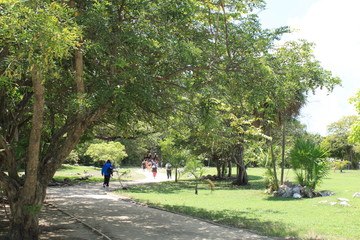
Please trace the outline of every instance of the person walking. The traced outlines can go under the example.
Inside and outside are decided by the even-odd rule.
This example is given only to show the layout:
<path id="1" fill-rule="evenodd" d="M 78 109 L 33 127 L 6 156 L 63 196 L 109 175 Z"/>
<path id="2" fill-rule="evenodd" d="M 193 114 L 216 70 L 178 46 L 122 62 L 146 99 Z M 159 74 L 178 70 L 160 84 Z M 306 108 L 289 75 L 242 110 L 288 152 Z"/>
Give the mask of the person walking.
<path id="1" fill-rule="evenodd" d="M 157 172 L 157 163 L 154 161 L 152 161 L 152 171 L 154 179 L 156 178 Z"/>
<path id="2" fill-rule="evenodd" d="M 143 171 L 145 171 L 146 167 L 147 167 L 147 163 L 146 159 L 143 159 L 142 164 L 141 163 Z"/>
<path id="3" fill-rule="evenodd" d="M 103 187 L 104 188 L 108 189 L 109 188 L 109 184 L 110 178 L 113 174 L 113 167 L 110 161 L 111 160 L 107 160 L 107 162 L 103 165 L 102 170 L 102 176 L 104 176 L 104 180 Z"/>
<path id="4" fill-rule="evenodd" d="M 168 162 L 165 166 L 167 175 L 167 179 L 170 179 L 171 178 L 172 168 L 171 164 Z"/>

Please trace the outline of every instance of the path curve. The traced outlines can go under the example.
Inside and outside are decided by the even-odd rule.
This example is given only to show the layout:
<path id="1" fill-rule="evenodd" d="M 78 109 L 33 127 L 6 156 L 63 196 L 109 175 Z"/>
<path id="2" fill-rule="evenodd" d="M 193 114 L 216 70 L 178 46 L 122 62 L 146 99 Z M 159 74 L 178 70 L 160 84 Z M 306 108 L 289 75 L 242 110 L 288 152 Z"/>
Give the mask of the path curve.
<path id="1" fill-rule="evenodd" d="M 46 202 L 51 204 L 71 215 L 74 216 L 87 225 L 96 229 L 113 240 L 167 240 L 171 239 L 176 240 L 182 240 L 219 239 L 223 240 L 246 239 L 255 239 L 259 240 L 274 239 L 256 234 L 245 230 L 214 224 L 191 217 L 173 213 L 133 203 L 129 198 L 111 193 L 112 189 L 120 188 L 125 185 L 141 184 L 168 180 L 165 174 L 159 173 L 155 180 L 151 174 L 146 172 L 146 179 L 130 182 L 119 182 L 114 177 L 110 184 L 110 191 L 105 191 L 100 183 L 93 183 L 62 187 L 48 187 Z M 103 239 L 98 237 L 93 239 Z M 82 239 L 80 235 L 78 239 Z"/>

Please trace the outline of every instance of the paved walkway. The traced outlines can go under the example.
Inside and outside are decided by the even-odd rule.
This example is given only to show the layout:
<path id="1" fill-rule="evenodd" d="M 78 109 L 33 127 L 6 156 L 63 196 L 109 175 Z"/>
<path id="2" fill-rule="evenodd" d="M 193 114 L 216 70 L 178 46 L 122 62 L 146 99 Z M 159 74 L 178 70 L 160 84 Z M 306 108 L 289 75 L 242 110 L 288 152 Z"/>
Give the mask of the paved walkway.
<path id="1" fill-rule="evenodd" d="M 110 187 L 110 191 L 105 191 L 100 184 L 88 184 L 65 187 L 49 187 L 46 202 L 53 204 L 67 213 L 74 216 L 79 219 L 84 223 L 96 229 L 103 234 L 103 238 L 107 239 L 120 240 L 167 240 L 171 239 L 175 240 L 226 239 L 273 239 L 271 238 L 262 236 L 240 229 L 217 225 L 190 217 L 135 204 L 125 197 L 111 193 L 111 189 L 120 188 L 121 184 L 114 178 L 111 182 Z M 156 180 L 152 178 L 151 173 L 148 173 L 148 178 L 138 181 L 129 183 L 121 183 L 127 185 L 163 181 L 167 180 L 165 174 L 159 174 Z"/>

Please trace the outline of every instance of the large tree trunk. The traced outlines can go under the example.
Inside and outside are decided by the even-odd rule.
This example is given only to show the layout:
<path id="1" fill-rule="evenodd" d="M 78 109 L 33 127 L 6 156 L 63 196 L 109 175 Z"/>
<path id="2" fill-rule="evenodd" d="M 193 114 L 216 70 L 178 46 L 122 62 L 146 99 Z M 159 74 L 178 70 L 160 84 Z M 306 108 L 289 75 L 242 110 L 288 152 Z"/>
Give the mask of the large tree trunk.
<path id="1" fill-rule="evenodd" d="M 7 239 L 16 240 L 38 239 L 39 230 L 38 223 L 38 215 L 46 195 L 46 190 L 48 183 L 52 178 L 56 171 L 61 165 L 63 161 L 79 141 L 81 136 L 91 123 L 99 117 L 108 109 L 108 104 L 98 110 L 87 114 L 81 118 L 78 115 L 74 116 L 75 120 L 65 126 L 59 132 L 56 138 L 52 141 L 43 158 L 38 161 L 36 171 L 27 166 L 25 183 L 5 175 L 0 175 L 0 181 L 3 185 L 9 202 L 11 211 L 10 226 L 10 230 Z M 32 185 L 28 186 L 27 181 L 31 181 Z M 65 136 L 67 137 L 60 137 L 60 135 Z"/>
<path id="2" fill-rule="evenodd" d="M 38 214 L 41 208 L 45 194 L 45 188 L 39 183 L 38 168 L 39 164 L 40 144 L 43 123 L 44 109 L 44 87 L 42 83 L 43 80 L 41 72 L 38 66 L 33 66 L 31 73 L 34 92 L 34 100 L 32 120 L 32 126 L 29 139 L 29 143 L 25 174 L 25 181 L 22 187 L 18 188 L 17 191 L 7 191 L 10 204 L 11 214 L 10 224 L 9 239 L 17 240 L 18 239 L 38 239 Z"/>
<path id="3" fill-rule="evenodd" d="M 272 165 L 273 169 L 274 179 L 274 183 L 275 185 L 273 186 L 275 191 L 277 191 L 279 188 L 278 180 L 277 176 L 276 163 L 276 159 L 273 148 L 273 144 L 272 141 L 270 147 L 271 153 Z"/>
<path id="4" fill-rule="evenodd" d="M 179 168 L 175 167 L 175 181 L 177 184 L 178 180 L 178 169 Z"/>
<path id="5" fill-rule="evenodd" d="M 101 106 L 96 110 L 89 112 L 80 111 L 73 114 L 73 116 L 69 116 L 67 123 L 55 134 L 49 144 L 40 149 L 40 141 L 42 130 L 44 111 L 44 89 L 42 76 L 40 71 L 36 66 L 32 68 L 32 77 L 34 93 L 34 99 L 32 119 L 32 129 L 29 137 L 28 154 L 26 160 L 25 178 L 21 181 L 15 168 L 16 161 L 14 151 L 3 136 L 0 136 L 0 145 L 5 151 L 0 152 L 0 156 L 6 163 L 8 170 L 8 175 L 4 174 L 0 174 L 0 180 L 1 188 L 4 189 L 10 205 L 10 228 L 7 238 L 13 240 L 17 240 L 38 239 L 39 231 L 38 215 L 46 195 L 46 190 L 48 183 L 51 179 L 64 160 L 79 141 L 81 136 L 87 128 L 109 108 L 108 104 Z M 81 83 L 81 76 L 77 75 L 78 84 L 77 85 L 78 93 L 82 93 L 84 89 Z M 81 69 L 77 67 L 77 72 Z"/>
<path id="6" fill-rule="evenodd" d="M 243 145 L 240 145 L 236 148 L 234 156 L 234 162 L 236 163 L 237 167 L 237 179 L 231 184 L 238 185 L 247 185 L 248 183 L 248 177 L 245 164 L 244 161 L 244 149 Z"/>
<path id="7" fill-rule="evenodd" d="M 223 161 L 221 164 L 221 178 L 224 178 L 225 177 L 226 169 L 226 162 Z"/>
<path id="8" fill-rule="evenodd" d="M 217 169 L 217 175 L 220 179 L 221 175 L 221 168 L 220 161 L 219 157 L 215 154 L 213 154 L 212 157 L 214 161 L 216 169 Z"/>
<path id="9" fill-rule="evenodd" d="M 85 93 L 85 88 L 83 76 L 84 67 L 83 58 L 83 48 L 84 47 L 80 46 L 76 49 L 75 50 L 74 54 L 75 74 L 75 80 L 77 92 L 80 98 L 84 97 L 81 95 Z M 71 0 L 67 2 L 70 8 L 76 9 L 76 4 L 75 0 Z M 82 41 L 80 41 L 80 44 L 82 44 Z"/>
<path id="10" fill-rule="evenodd" d="M 7 238 L 13 240 L 28 240 L 38 239 L 39 231 L 39 226 L 38 215 L 46 195 L 46 185 L 42 186 L 38 181 L 35 185 L 36 187 L 35 191 L 31 197 L 26 195 L 21 191 L 14 193 L 8 195 L 10 206 L 11 211 L 10 228 Z M 15 198 L 18 197 L 18 199 Z"/>
<path id="11" fill-rule="evenodd" d="M 232 164 L 230 160 L 228 162 L 228 177 L 231 177 L 232 175 Z"/>

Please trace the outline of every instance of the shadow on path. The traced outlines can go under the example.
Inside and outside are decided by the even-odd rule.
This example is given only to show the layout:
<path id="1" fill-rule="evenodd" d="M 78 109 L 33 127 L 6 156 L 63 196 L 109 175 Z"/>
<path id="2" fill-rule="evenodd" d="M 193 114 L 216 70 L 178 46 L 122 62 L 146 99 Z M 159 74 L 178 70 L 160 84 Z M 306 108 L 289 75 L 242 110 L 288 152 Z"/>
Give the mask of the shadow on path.
<path id="1" fill-rule="evenodd" d="M 274 239 L 267 237 L 261 236 L 245 230 L 215 224 L 190 217 L 135 204 L 125 197 L 111 193 L 103 188 L 101 183 L 92 183 L 63 187 L 49 187 L 46 201 L 56 206 L 60 209 L 98 230 L 110 239 L 153 240 L 171 239 L 186 240 L 191 239 L 195 240 L 199 239 Z M 124 185 L 141 184 L 163 181 L 167 180 L 165 174 L 159 173 L 155 180 L 150 173 L 144 173 L 148 176 L 140 181 L 124 182 L 119 182 L 114 178 L 110 184 L 110 190 L 120 188 Z"/>

